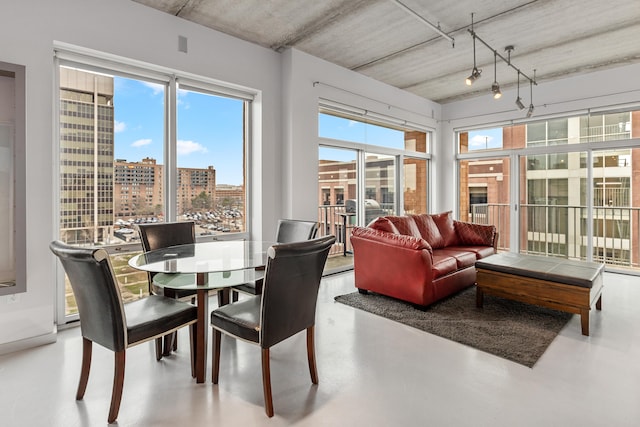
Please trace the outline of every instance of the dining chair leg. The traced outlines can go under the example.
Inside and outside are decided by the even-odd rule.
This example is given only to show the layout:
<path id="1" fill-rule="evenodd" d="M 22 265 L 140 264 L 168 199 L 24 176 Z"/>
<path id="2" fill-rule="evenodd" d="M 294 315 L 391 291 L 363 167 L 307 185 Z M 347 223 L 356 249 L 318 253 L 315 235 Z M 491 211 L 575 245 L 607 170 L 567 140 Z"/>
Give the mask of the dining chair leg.
<path id="1" fill-rule="evenodd" d="M 194 379 L 196 376 L 196 369 L 195 369 L 197 349 L 196 348 L 196 323 L 192 323 L 189 328 L 190 342 L 190 348 L 191 370 L 191 374 Z"/>
<path id="2" fill-rule="evenodd" d="M 274 413 L 272 397 L 271 385 L 270 376 L 270 371 L 269 348 L 262 348 L 262 366 L 263 388 L 264 397 L 265 405 L 265 410 L 268 417 L 273 417 Z"/>
<path id="3" fill-rule="evenodd" d="M 176 330 L 173 334 L 173 347 L 172 349 L 174 352 L 177 351 L 178 341 L 178 334 Z"/>
<path id="4" fill-rule="evenodd" d="M 309 369 L 311 378 L 313 384 L 318 384 L 318 377 L 316 363 L 315 355 L 314 336 L 314 326 L 310 326 L 312 327 L 307 328 L 307 349 Z"/>
<path id="5" fill-rule="evenodd" d="M 212 367 L 212 384 L 218 384 L 219 375 L 220 355 L 221 337 L 222 333 L 219 330 L 213 329 L 213 336 Z"/>
<path id="6" fill-rule="evenodd" d="M 88 339 L 83 337 L 83 355 L 80 378 L 76 395 L 76 400 L 82 400 L 87 386 L 91 363 L 92 353 L 92 342 Z"/>
<path id="7" fill-rule="evenodd" d="M 156 360 L 158 361 L 162 359 L 163 353 L 163 338 L 161 337 L 155 339 L 155 346 Z"/>
<path id="8" fill-rule="evenodd" d="M 108 423 L 113 423 L 117 418 L 121 401 L 124 378 L 125 366 L 125 358 L 126 350 L 115 352 L 115 360 L 114 377 L 112 395 L 111 403 L 108 418 Z"/>

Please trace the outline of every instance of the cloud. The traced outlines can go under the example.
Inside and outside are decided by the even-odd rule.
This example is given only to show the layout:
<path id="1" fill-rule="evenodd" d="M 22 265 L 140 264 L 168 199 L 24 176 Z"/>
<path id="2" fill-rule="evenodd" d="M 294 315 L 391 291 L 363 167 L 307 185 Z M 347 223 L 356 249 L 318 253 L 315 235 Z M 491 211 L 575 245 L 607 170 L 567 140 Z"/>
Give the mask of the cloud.
<path id="1" fill-rule="evenodd" d="M 206 153 L 208 149 L 199 143 L 193 141 L 179 140 L 177 142 L 177 155 L 188 155 L 197 152 Z"/>
<path id="2" fill-rule="evenodd" d="M 475 136 L 471 138 L 469 142 L 470 146 L 475 147 L 488 147 L 493 140 L 494 138 L 491 136 L 479 135 L 475 135 Z"/>
<path id="3" fill-rule="evenodd" d="M 152 143 L 152 139 L 140 139 L 136 141 L 135 141 L 130 145 L 133 147 L 142 147 L 148 145 L 149 145 Z"/>
<path id="4" fill-rule="evenodd" d="M 145 81 L 142 81 L 143 84 L 148 87 L 152 89 L 154 95 L 163 94 L 164 94 L 164 92 L 165 86 L 161 84 L 153 83 Z"/>
<path id="5" fill-rule="evenodd" d="M 126 130 L 126 124 L 123 122 L 119 122 L 121 121 L 114 120 L 114 131 L 115 133 L 122 132 L 125 130 Z"/>

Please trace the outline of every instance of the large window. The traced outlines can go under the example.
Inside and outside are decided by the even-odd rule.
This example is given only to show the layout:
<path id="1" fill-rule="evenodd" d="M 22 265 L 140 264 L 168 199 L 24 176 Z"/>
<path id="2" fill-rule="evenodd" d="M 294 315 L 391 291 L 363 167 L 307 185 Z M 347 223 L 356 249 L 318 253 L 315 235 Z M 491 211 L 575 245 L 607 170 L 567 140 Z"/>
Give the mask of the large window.
<path id="1" fill-rule="evenodd" d="M 519 186 L 511 191 L 519 197 L 517 205 L 505 205 L 511 212 L 511 219 L 517 223 L 496 224 L 501 237 L 511 231 L 511 242 L 522 252 L 599 261 L 615 267 L 640 268 L 640 241 L 638 237 L 638 225 L 640 221 L 640 197 L 634 196 L 640 186 L 640 170 L 636 170 L 639 135 L 633 131 L 640 128 L 640 112 L 634 111 L 552 119 L 492 129 L 459 132 L 460 214 L 485 209 L 499 209 L 500 203 L 491 201 L 491 194 L 497 193 L 506 198 L 502 182 L 489 180 L 489 171 L 481 166 L 493 162 L 494 156 L 505 156 L 493 169 L 518 178 Z M 491 142 L 495 134 L 502 135 L 504 140 L 499 143 Z"/>
<path id="2" fill-rule="evenodd" d="M 429 145 L 431 133 L 395 123 L 391 120 L 385 122 L 383 117 L 377 115 L 374 121 L 366 114 L 352 115 L 322 107 L 319 116 L 319 135 L 320 139 L 319 158 L 319 220 L 328 233 L 336 233 L 338 240 L 334 252 L 346 255 L 350 253 L 348 233 L 353 224 L 365 225 L 379 216 L 409 213 L 413 214 L 426 213 L 428 208 Z"/>
<path id="3" fill-rule="evenodd" d="M 251 94 L 225 94 L 224 88 L 190 78 L 189 84 L 182 84 L 176 75 L 129 67 L 125 64 L 114 68 L 101 68 L 63 59 L 59 66 L 59 237 L 69 244 L 105 246 L 111 253 L 123 296 L 127 300 L 136 299 L 147 292 L 147 274 L 129 268 L 126 261 L 140 249 L 136 224 L 170 221 L 195 221 L 198 239 L 244 237 L 247 230 L 246 164 L 248 119 L 251 102 Z M 74 314 L 76 310 L 72 292 L 66 285 L 64 315 Z"/>

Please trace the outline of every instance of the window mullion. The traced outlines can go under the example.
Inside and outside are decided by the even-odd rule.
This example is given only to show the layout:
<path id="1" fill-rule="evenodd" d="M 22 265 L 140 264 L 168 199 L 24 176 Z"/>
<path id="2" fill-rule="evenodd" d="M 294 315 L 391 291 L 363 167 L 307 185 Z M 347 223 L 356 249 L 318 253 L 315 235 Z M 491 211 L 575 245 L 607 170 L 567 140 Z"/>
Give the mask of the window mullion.
<path id="1" fill-rule="evenodd" d="M 164 209 L 166 221 L 175 221 L 177 218 L 177 194 L 178 192 L 177 165 L 177 85 L 175 75 L 169 81 L 168 91 L 166 91 L 165 108 L 165 131 L 164 144 L 165 160 L 164 181 L 165 203 Z"/>

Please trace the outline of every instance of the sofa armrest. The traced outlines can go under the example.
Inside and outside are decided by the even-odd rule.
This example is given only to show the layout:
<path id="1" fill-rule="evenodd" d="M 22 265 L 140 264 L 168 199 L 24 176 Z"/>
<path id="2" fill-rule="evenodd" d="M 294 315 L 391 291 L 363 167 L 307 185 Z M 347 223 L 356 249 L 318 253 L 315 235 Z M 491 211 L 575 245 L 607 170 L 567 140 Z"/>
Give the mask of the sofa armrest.
<path id="1" fill-rule="evenodd" d="M 487 246 L 496 247 L 497 243 L 497 233 L 495 225 L 486 225 L 466 222 L 454 220 L 454 226 L 458 239 L 459 243 L 464 245 Z"/>
<path id="2" fill-rule="evenodd" d="M 358 227 L 354 227 L 351 237 L 354 257 L 354 275 L 356 287 L 361 290 L 367 290 L 422 305 L 433 298 L 433 287 L 428 285 L 433 282 L 433 255 L 431 246 L 423 239 L 412 236 L 394 234 L 382 231 Z"/>

